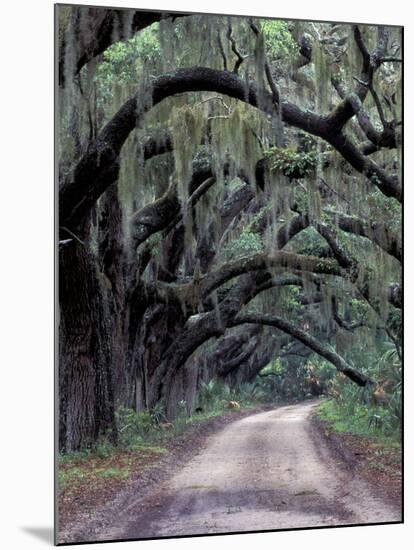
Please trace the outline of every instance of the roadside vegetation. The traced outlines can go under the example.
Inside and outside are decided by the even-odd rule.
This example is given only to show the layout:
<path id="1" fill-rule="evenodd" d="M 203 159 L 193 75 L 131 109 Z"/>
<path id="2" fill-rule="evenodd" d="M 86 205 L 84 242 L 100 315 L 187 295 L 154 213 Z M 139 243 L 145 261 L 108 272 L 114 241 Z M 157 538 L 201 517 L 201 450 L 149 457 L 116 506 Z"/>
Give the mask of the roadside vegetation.
<path id="1" fill-rule="evenodd" d="M 401 360 L 395 348 L 390 347 L 382 355 L 378 361 L 371 363 L 370 371 L 379 381 L 375 390 L 368 388 L 359 388 L 344 381 L 343 377 L 337 376 L 331 381 L 328 392 L 330 399 L 322 404 L 319 409 L 319 415 L 323 420 L 327 421 L 334 430 L 340 433 L 350 433 L 356 435 L 370 436 L 385 442 L 389 441 L 398 443 L 401 439 L 402 407 L 402 401 Z"/>
<path id="2" fill-rule="evenodd" d="M 253 383 L 244 382 L 231 387 L 222 380 L 215 378 L 200 385 L 193 410 L 189 410 L 188 404 L 183 400 L 178 405 L 179 414 L 169 423 L 161 406 L 139 412 L 125 407 L 118 408 L 116 415 L 119 437 L 116 447 L 109 439 L 101 438 L 96 444 L 79 452 L 61 454 L 59 458 L 60 516 L 63 524 L 73 519 L 80 510 L 89 513 L 140 477 L 150 475 L 152 469 L 162 466 L 162 461 L 170 454 L 170 445 L 187 431 L 215 417 L 244 410 L 295 402 L 321 397 L 321 403 L 316 412 L 328 439 L 333 432 L 341 440 L 341 444 L 360 460 L 359 471 L 372 482 L 379 483 L 398 498 L 401 475 L 401 361 L 395 348 L 388 347 L 378 358 L 368 354 L 367 364 L 376 365 L 366 369 L 381 382 L 375 391 L 352 384 L 329 364 L 313 354 L 306 359 L 295 363 L 280 358 L 273 360 L 261 370 Z"/>
<path id="3" fill-rule="evenodd" d="M 318 415 L 333 432 L 367 437 L 384 446 L 399 448 L 401 438 L 401 361 L 395 347 L 389 347 L 377 358 L 367 353 L 367 372 L 379 381 L 374 392 L 369 386 L 361 388 L 351 383 L 327 362 L 319 359 L 314 355 L 295 365 L 277 358 L 263 368 L 253 383 L 241 383 L 232 388 L 220 379 L 215 378 L 206 383 L 201 383 L 193 411 L 189 409 L 188 404 L 183 400 L 178 403 L 178 414 L 172 422 L 168 421 L 161 406 L 139 412 L 120 406 L 116 414 L 119 438 L 117 447 L 109 439 L 101 438 L 94 446 L 79 452 L 61 454 L 59 458 L 59 483 L 62 494 L 74 494 L 85 485 L 89 487 L 112 480 L 120 481 L 128 479 L 136 470 L 136 466 L 149 466 L 169 451 L 164 447 L 167 442 L 182 434 L 195 423 L 199 423 L 227 412 L 242 409 L 252 409 L 264 405 L 274 405 L 293 402 L 316 397 L 325 397 L 318 409 Z"/>
<path id="4" fill-rule="evenodd" d="M 146 476 L 152 469 L 160 466 L 163 459 L 170 454 L 169 445 L 193 426 L 204 422 L 214 417 L 256 407 L 269 402 L 270 395 L 257 389 L 255 384 L 242 384 L 238 389 L 232 389 L 221 380 L 212 380 L 208 383 L 201 384 L 198 396 L 198 405 L 192 414 L 188 413 L 186 401 L 179 402 L 179 413 L 173 421 L 168 423 L 160 406 L 138 412 L 122 406 L 116 412 L 119 437 L 118 444 L 114 445 L 109 439 L 102 438 L 91 447 L 78 452 L 60 454 L 58 471 L 60 520 L 63 525 L 72 520 L 80 510 L 90 512 L 133 482 L 139 476 Z"/>
<path id="5" fill-rule="evenodd" d="M 394 421 L 390 419 L 389 414 L 385 407 L 379 406 L 370 406 L 358 404 L 355 408 L 355 416 L 343 416 L 343 407 L 332 398 L 323 402 L 317 410 L 316 417 L 325 437 L 329 447 L 339 454 L 348 466 L 360 477 L 365 479 L 383 495 L 387 501 L 391 501 L 400 506 L 401 500 L 402 466 L 401 432 L 398 425 L 393 431 L 390 426 Z"/>
<path id="6" fill-rule="evenodd" d="M 112 459 L 119 460 L 121 456 L 129 456 L 133 454 L 146 457 L 155 456 L 165 453 L 167 449 L 163 446 L 166 442 L 182 434 L 195 423 L 201 422 L 222 414 L 243 409 L 251 409 L 265 403 L 270 403 L 271 394 L 255 384 L 242 384 L 236 389 L 232 389 L 222 381 L 212 379 L 209 383 L 201 384 L 198 400 L 199 404 L 190 415 L 187 409 L 187 404 L 184 400 L 179 403 L 179 413 L 173 421 L 167 422 L 163 410 L 159 407 L 139 412 L 122 406 L 116 412 L 119 436 L 118 445 L 114 445 L 110 440 L 102 438 L 94 445 L 79 452 L 67 453 L 61 453 L 59 457 L 59 475 L 60 487 L 64 490 L 76 479 L 85 480 L 85 468 L 93 467 L 93 474 L 103 479 L 113 477 L 121 479 L 129 476 L 127 465 L 117 470 L 112 467 Z"/>
<path id="7" fill-rule="evenodd" d="M 330 446 L 336 448 L 345 458 L 346 462 L 351 461 L 354 471 L 379 489 L 386 498 L 397 503 L 401 503 L 402 463 L 402 423 L 401 360 L 396 350 L 390 348 L 383 353 L 380 359 L 371 369 L 380 372 L 382 382 L 378 389 L 372 392 L 347 384 L 337 376 L 331 381 L 327 397 L 317 409 L 316 417 Z"/>

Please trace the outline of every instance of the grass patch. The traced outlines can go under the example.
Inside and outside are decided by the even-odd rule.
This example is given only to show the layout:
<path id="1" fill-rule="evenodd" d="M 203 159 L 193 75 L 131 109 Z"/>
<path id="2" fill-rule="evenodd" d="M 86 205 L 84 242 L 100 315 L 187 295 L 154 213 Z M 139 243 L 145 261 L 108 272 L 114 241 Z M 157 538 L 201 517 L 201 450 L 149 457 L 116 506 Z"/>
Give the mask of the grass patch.
<path id="1" fill-rule="evenodd" d="M 346 415 L 336 402 L 327 400 L 318 407 L 317 414 L 324 423 L 325 434 L 336 433 L 342 445 L 358 459 L 358 472 L 376 487 L 381 487 L 384 492 L 398 504 L 401 499 L 401 484 L 402 476 L 401 465 L 402 459 L 400 434 L 398 429 L 392 434 L 386 434 L 368 421 L 367 416 L 362 414 Z"/>
<path id="2" fill-rule="evenodd" d="M 215 407 L 196 413 L 190 417 L 182 415 L 176 418 L 169 429 L 164 431 L 155 423 L 151 423 L 146 415 L 138 414 L 127 411 L 122 438 L 119 446 L 115 447 L 105 440 L 98 442 L 93 448 L 71 453 L 64 453 L 59 456 L 58 481 L 60 493 L 63 500 L 73 497 L 77 498 L 83 493 L 98 493 L 105 484 L 126 482 L 136 473 L 157 467 L 160 457 L 169 451 L 162 444 L 180 435 L 196 423 L 201 423 L 210 419 L 232 411 L 226 408 L 224 400 L 219 403 L 215 403 Z M 248 404 L 245 408 L 252 408 L 254 405 Z"/>
<path id="3" fill-rule="evenodd" d="M 100 481 L 109 479 L 120 480 L 127 480 L 137 468 L 148 466 L 147 463 L 151 464 L 162 454 L 168 452 L 167 449 L 161 447 L 142 445 L 140 446 L 136 445 L 133 449 L 125 450 L 113 449 L 104 456 L 96 450 L 87 452 L 73 453 L 60 456 L 59 462 L 58 475 L 59 488 L 61 492 L 65 493 L 69 488 L 72 493 L 88 488 L 99 485 Z"/>
<path id="4" fill-rule="evenodd" d="M 381 447 L 385 445 L 396 448 L 400 448 L 400 434 L 398 430 L 391 433 L 385 433 L 381 430 L 376 428 L 370 420 L 369 410 L 365 407 L 355 407 L 351 414 L 345 410 L 333 400 L 326 400 L 321 403 L 317 410 L 317 415 L 328 424 L 329 429 L 337 433 L 365 436 L 373 439 L 375 444 Z"/>

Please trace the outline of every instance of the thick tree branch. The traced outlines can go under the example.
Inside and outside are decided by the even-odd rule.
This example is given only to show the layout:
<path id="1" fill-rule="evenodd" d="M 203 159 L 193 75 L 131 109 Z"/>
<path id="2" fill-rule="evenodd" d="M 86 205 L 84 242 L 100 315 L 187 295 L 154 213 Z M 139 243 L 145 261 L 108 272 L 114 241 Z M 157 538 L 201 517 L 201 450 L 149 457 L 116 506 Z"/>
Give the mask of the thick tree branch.
<path id="1" fill-rule="evenodd" d="M 170 221 L 180 212 L 180 204 L 177 195 L 177 187 L 175 182 L 172 182 L 165 193 L 158 199 L 142 208 L 131 217 L 133 246 L 136 248 L 153 234 L 167 226 Z"/>
<path id="2" fill-rule="evenodd" d="M 354 258 L 352 258 L 340 243 L 334 230 L 333 230 L 327 225 L 320 222 L 316 222 L 312 225 L 314 225 L 319 234 L 323 237 L 329 246 L 334 256 L 338 263 L 343 269 L 348 270 L 352 277 L 355 274 L 351 273 L 357 269 L 357 263 Z"/>
<path id="3" fill-rule="evenodd" d="M 169 186 L 164 195 L 155 201 L 147 205 L 134 214 L 131 220 L 133 230 L 132 234 L 133 245 L 135 249 L 153 234 L 165 228 L 167 232 L 182 219 L 181 205 L 177 195 L 177 187 L 174 181 Z M 191 209 L 215 182 L 215 178 L 210 177 L 200 184 L 193 192 L 187 201 L 186 208 Z"/>
<path id="4" fill-rule="evenodd" d="M 227 263 L 216 271 L 212 271 L 203 277 L 200 283 L 200 296 L 205 297 L 217 288 L 229 280 L 244 273 L 261 270 L 265 270 L 273 268 L 281 268 L 306 272 L 339 276 L 344 276 L 344 273 L 335 261 L 327 260 L 323 260 L 317 257 L 300 255 L 288 252 L 278 251 L 271 255 L 262 253 L 251 256 L 238 259 Z"/>
<path id="5" fill-rule="evenodd" d="M 340 268 L 335 261 L 322 259 L 310 256 L 303 256 L 291 253 L 279 251 L 271 255 L 262 253 L 234 260 L 225 264 L 220 268 L 210 272 L 195 280 L 183 283 L 148 283 L 144 285 L 140 282 L 137 286 L 137 292 L 141 295 L 147 295 L 151 303 L 155 300 L 165 303 L 169 302 L 181 305 L 188 315 L 195 313 L 201 304 L 203 308 L 211 306 L 210 295 L 218 288 L 228 281 L 241 275 L 251 274 L 255 272 L 262 273 L 265 278 L 260 287 L 255 288 L 258 293 L 275 286 L 296 285 L 302 286 L 304 276 L 319 287 L 320 281 L 314 274 L 321 274 L 337 276 L 347 276 L 346 272 Z M 274 268 L 289 269 L 292 273 L 276 276 L 272 276 L 266 271 Z M 320 296 L 315 294 L 314 300 L 320 300 Z"/>
<path id="6" fill-rule="evenodd" d="M 254 337 L 249 339 L 249 341 L 245 347 L 240 348 L 240 342 L 238 349 L 232 357 L 224 357 L 219 363 L 217 369 L 217 375 L 224 378 L 237 369 L 252 356 L 258 345 L 258 339 Z"/>
<path id="7" fill-rule="evenodd" d="M 172 344 L 165 353 L 162 361 L 151 382 L 157 389 L 156 393 L 162 395 L 165 400 L 172 379 L 188 358 L 200 345 L 212 337 L 221 336 L 227 327 L 239 312 L 243 304 L 251 300 L 257 294 L 259 286 L 270 276 L 259 272 L 245 275 L 234 285 L 227 295 L 214 310 L 204 314 L 181 335 Z"/>
<path id="8" fill-rule="evenodd" d="M 351 257 L 347 253 L 339 244 L 333 232 L 324 224 L 316 222 L 315 227 L 327 241 L 339 265 L 341 266 L 343 275 L 346 275 L 351 282 L 355 283 L 356 287 L 364 299 L 379 313 L 377 301 L 378 297 L 372 296 L 369 284 L 365 281 L 358 281 L 358 275 L 360 271 L 360 267 L 356 261 Z M 371 224 L 371 230 L 378 229 L 371 233 L 369 226 L 356 218 L 338 213 L 338 219 L 333 219 L 333 223 L 336 223 L 342 230 L 365 236 L 377 244 L 383 249 L 394 256 L 398 258 L 398 249 L 401 254 L 401 244 L 398 238 L 390 234 L 387 243 L 382 232 L 387 230 L 382 224 Z M 280 228 L 277 235 L 277 241 L 280 245 L 279 248 L 283 248 L 291 238 L 311 224 L 307 214 L 299 214 L 293 217 Z M 400 285 L 397 283 L 392 283 L 382 290 L 383 296 L 396 308 L 401 309 L 402 305 L 402 294 Z"/>
<path id="9" fill-rule="evenodd" d="M 340 317 L 338 310 L 338 306 L 336 296 L 333 295 L 331 298 L 332 314 L 333 318 L 338 325 L 339 326 L 344 329 L 351 332 L 363 326 L 366 326 L 366 323 L 364 321 L 360 321 L 352 323 L 350 323 Z"/>
<path id="10" fill-rule="evenodd" d="M 200 67 L 185 69 L 181 69 L 154 79 L 149 101 L 145 101 L 137 95 L 128 100 L 102 131 L 98 137 L 61 186 L 59 196 L 60 219 L 62 224 L 72 229 L 81 223 L 97 199 L 118 176 L 118 157 L 123 144 L 144 113 L 164 99 L 179 93 L 201 91 L 215 91 L 246 102 L 255 107 L 259 106 L 259 93 L 252 83 L 246 88 L 245 82 L 235 74 L 224 71 Z M 380 188 L 383 193 L 401 200 L 401 190 L 397 178 L 390 177 L 372 161 L 363 155 L 350 140 L 340 133 L 330 124 L 328 119 L 302 109 L 289 102 L 282 102 L 278 113 L 271 94 L 264 91 L 261 95 L 260 108 L 265 112 L 272 115 L 280 115 L 284 122 L 324 139 L 334 146 L 355 169 L 370 178 Z"/>
<path id="11" fill-rule="evenodd" d="M 94 58 L 102 53 L 115 42 L 128 40 L 134 34 L 163 19 L 187 16 L 187 14 L 179 13 L 174 14 L 139 10 L 132 12 L 128 10 L 119 10 L 111 8 L 80 6 L 72 6 L 72 11 L 69 28 L 63 31 L 63 43 L 60 49 L 59 68 L 59 85 L 64 86 L 67 79 L 71 79 L 78 74 L 84 66 Z M 71 47 L 67 42 L 67 37 L 76 37 L 76 46 L 73 53 L 73 59 L 68 54 L 67 49 Z M 71 62 L 68 67 L 68 58 Z"/>
<path id="12" fill-rule="evenodd" d="M 309 334 L 296 327 L 291 323 L 279 317 L 272 315 L 248 313 L 246 314 L 239 314 L 233 321 L 232 325 L 243 324 L 248 324 L 257 323 L 272 326 L 292 336 L 329 361 L 336 367 L 338 371 L 342 373 L 360 386 L 365 386 L 374 382 L 369 377 L 360 372 L 350 365 L 339 355 L 331 349 L 325 346 L 318 340 Z"/>
<path id="13" fill-rule="evenodd" d="M 402 200 L 402 188 L 397 175 L 389 175 L 373 161 L 364 155 L 350 139 L 341 133 L 333 133 L 329 132 L 325 137 L 326 141 L 332 145 L 349 163 L 355 170 L 363 174 L 386 196 L 396 198 L 400 203 Z"/>
<path id="14" fill-rule="evenodd" d="M 377 147 L 375 150 L 382 147 L 389 148 L 391 149 L 396 147 L 395 126 L 391 123 L 383 122 L 383 131 L 379 131 L 372 123 L 358 96 L 350 94 L 348 97 L 343 86 L 339 81 L 334 79 L 333 82 L 335 89 L 341 98 L 345 99 L 352 104 L 352 108 L 357 119 L 361 129 L 370 142 Z M 375 91 L 371 85 L 371 93 L 377 97 Z M 382 115 L 383 117 L 383 112 L 380 105 L 379 105 Z"/>
<path id="15" fill-rule="evenodd" d="M 377 245 L 383 250 L 401 262 L 402 260 L 402 245 L 400 237 L 392 232 L 388 225 L 382 222 L 373 222 L 365 221 L 355 216 L 351 216 L 337 211 L 332 211 L 326 210 L 325 213 L 329 215 L 333 223 L 343 231 L 367 238 Z"/>
<path id="16" fill-rule="evenodd" d="M 334 110 L 329 116 L 329 123 L 340 131 L 349 120 L 356 114 L 367 95 L 369 89 L 372 83 L 375 72 L 380 65 L 380 60 L 386 48 L 387 36 L 383 29 L 380 32 L 375 51 L 371 54 L 363 40 L 361 32 L 358 25 L 353 25 L 353 29 L 354 39 L 360 51 L 362 58 L 362 66 L 359 78 L 355 77 L 357 84 L 356 88 L 354 92 L 344 97 L 338 90 L 339 83 L 337 79 L 333 79 L 333 83 L 343 100 Z"/>

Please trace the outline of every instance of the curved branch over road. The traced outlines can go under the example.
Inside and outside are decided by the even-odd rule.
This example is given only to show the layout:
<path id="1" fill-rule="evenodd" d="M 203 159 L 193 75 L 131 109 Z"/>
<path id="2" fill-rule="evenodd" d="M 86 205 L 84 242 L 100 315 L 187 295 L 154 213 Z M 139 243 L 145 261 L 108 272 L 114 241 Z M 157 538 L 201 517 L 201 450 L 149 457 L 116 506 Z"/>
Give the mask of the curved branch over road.
<path id="1" fill-rule="evenodd" d="M 109 185 L 117 179 L 119 155 L 124 142 L 145 113 L 166 98 L 181 93 L 203 91 L 221 93 L 248 103 L 272 116 L 280 116 L 285 123 L 324 139 L 340 152 L 343 157 L 359 172 L 370 178 L 373 183 L 386 195 L 402 201 L 402 190 L 397 178 L 386 174 L 375 162 L 362 154 L 359 150 L 338 128 L 329 117 L 324 117 L 302 109 L 290 102 L 283 101 L 278 109 L 274 103 L 272 95 L 268 92 L 259 93 L 254 83 L 247 84 L 234 73 L 203 67 L 195 67 L 180 70 L 156 77 L 152 82 L 152 89 L 147 98 L 142 98 L 138 94 L 129 99 L 106 126 L 84 156 L 62 184 L 59 195 L 61 224 L 71 229 L 78 226 L 84 219 L 96 201 Z"/>
<path id="2" fill-rule="evenodd" d="M 334 351 L 321 343 L 321 342 L 304 331 L 300 329 L 284 319 L 273 315 L 248 313 L 246 314 L 239 314 L 233 321 L 232 325 L 245 324 L 259 324 L 272 326 L 292 336 L 323 357 L 336 367 L 338 371 L 342 373 L 360 386 L 365 386 L 374 382 L 367 376 L 360 372 L 350 365 L 339 355 Z"/>

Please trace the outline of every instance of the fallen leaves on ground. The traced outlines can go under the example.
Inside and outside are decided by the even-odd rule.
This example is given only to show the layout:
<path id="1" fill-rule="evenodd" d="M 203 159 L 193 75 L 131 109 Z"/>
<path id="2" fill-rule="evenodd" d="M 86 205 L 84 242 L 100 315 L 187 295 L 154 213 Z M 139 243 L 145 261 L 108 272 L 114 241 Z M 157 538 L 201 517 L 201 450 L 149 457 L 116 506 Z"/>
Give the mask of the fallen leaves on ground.
<path id="1" fill-rule="evenodd" d="M 73 519 L 80 510 L 90 515 L 100 506 L 134 481 L 141 474 L 157 464 L 166 450 L 158 447 L 143 447 L 137 450 L 122 450 L 116 451 L 105 457 L 91 455 L 59 464 L 59 521 L 61 528 Z"/>

